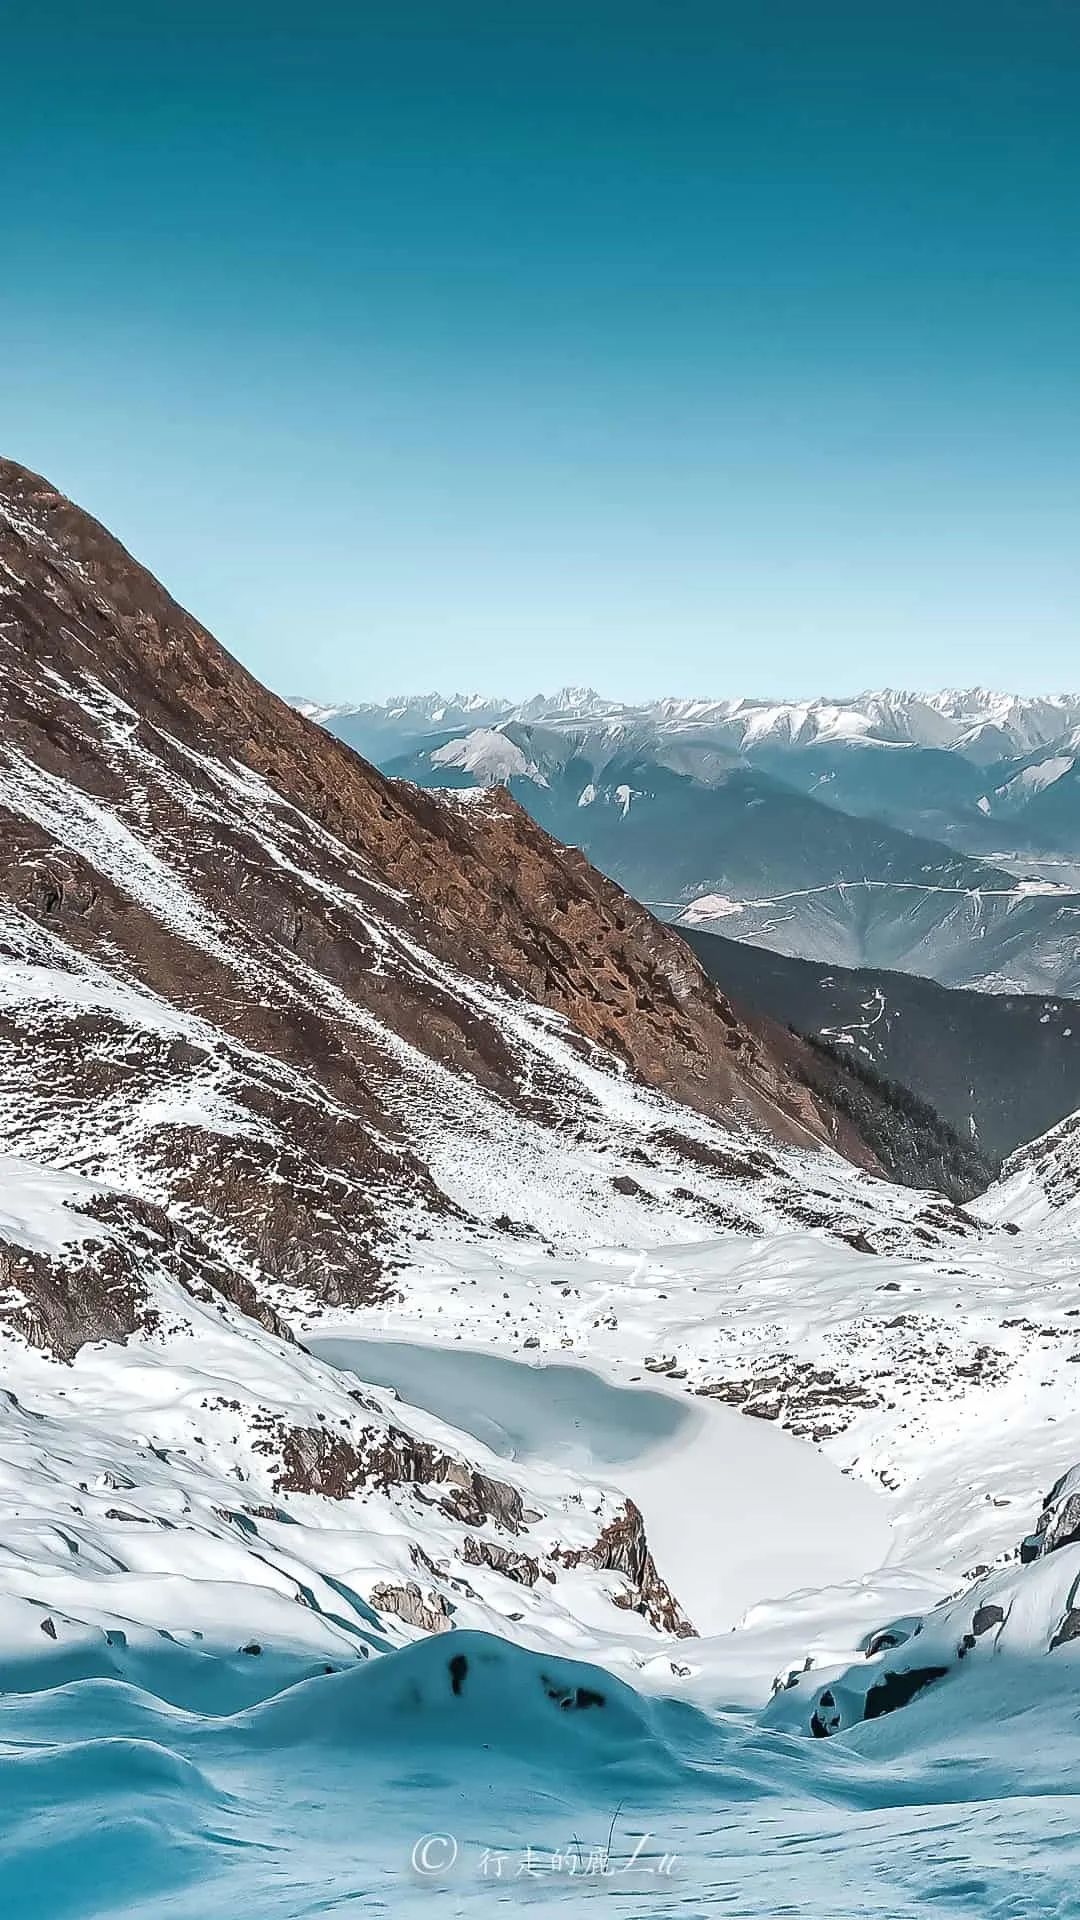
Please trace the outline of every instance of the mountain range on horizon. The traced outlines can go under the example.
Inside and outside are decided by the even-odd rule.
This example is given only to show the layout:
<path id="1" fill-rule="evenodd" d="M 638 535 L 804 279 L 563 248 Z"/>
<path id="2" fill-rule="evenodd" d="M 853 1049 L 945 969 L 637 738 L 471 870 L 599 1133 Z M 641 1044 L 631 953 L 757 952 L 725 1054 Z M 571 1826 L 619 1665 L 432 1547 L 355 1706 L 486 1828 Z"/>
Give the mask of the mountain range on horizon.
<path id="1" fill-rule="evenodd" d="M 471 720 L 476 724 L 545 722 L 629 724 L 653 721 L 658 728 L 690 732 L 700 730 L 742 747 L 772 739 L 792 746 L 844 739 L 954 750 L 981 762 L 1049 747 L 1080 728 L 1080 693 L 1057 692 L 1029 695 L 980 687 L 917 691 L 883 688 L 841 697 L 824 695 L 800 699 L 741 696 L 667 695 L 639 701 L 613 699 L 584 684 L 516 700 L 480 692 L 444 694 L 435 691 L 397 695 L 381 701 L 318 701 L 303 695 L 290 696 L 290 704 L 319 721 L 342 720 L 407 728 L 414 721 L 426 729 Z"/>
<path id="2" fill-rule="evenodd" d="M 632 707 L 572 688 L 514 705 L 477 696 L 418 696 L 384 705 L 303 706 L 305 711 L 393 776 L 427 788 L 474 790 L 501 784 L 556 838 L 581 848 L 591 861 L 661 917 L 707 928 L 798 958 L 921 974 L 945 984 L 1001 994 L 1080 993 L 1080 696 L 1027 697 L 983 690 L 934 694 L 874 693 L 844 703 L 665 700 Z"/>

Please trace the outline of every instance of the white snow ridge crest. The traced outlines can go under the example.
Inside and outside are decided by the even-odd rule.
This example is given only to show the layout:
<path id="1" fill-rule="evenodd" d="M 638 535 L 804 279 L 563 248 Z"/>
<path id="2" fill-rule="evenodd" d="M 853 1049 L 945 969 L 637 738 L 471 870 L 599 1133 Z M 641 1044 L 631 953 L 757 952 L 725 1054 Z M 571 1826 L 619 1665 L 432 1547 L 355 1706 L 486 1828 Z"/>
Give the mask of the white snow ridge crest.
<path id="1" fill-rule="evenodd" d="M 1068 1912 L 1075 1876 L 1076 1651 L 1080 1641 L 1080 1301 L 1070 1229 L 1079 1183 L 1069 1124 L 1013 1162 L 996 1191 L 969 1208 L 885 1182 L 862 1144 L 712 990 L 679 942 L 496 795 L 469 806 L 395 787 L 253 685 L 111 540 L 35 476 L 0 466 L 3 646 L 0 1177 L 0 1878 L 9 1915 L 315 1916 L 380 1902 L 395 1914 L 490 1905 L 492 1880 L 581 1909 L 593 1892 L 619 1894 L 638 1912 L 776 1914 L 778 1869 L 793 1911 L 828 1915 Z M 501 717 L 471 706 L 473 734 Z"/>

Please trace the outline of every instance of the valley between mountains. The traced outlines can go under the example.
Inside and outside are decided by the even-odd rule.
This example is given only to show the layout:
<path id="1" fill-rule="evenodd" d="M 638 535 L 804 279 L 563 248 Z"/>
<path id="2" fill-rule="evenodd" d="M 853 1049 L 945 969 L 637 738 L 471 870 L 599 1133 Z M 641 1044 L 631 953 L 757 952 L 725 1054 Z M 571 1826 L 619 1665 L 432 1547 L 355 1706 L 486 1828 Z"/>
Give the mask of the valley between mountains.
<path id="1" fill-rule="evenodd" d="M 996 1180 L 973 1148 L 736 992 L 674 931 L 545 829 L 501 783 L 440 791 L 391 777 L 256 682 L 106 531 L 37 475 L 0 462 L 0 1869 L 10 1914 L 333 1915 L 364 1901 L 404 1915 L 431 1905 L 421 1838 L 450 1835 L 436 1878 L 449 1912 L 491 1901 L 484 1852 L 516 1872 L 527 1853 L 608 1847 L 589 1893 L 571 1864 L 543 1889 L 576 1911 L 598 1890 L 645 1912 L 773 1914 L 781 1861 L 793 1912 L 836 1915 L 1069 1912 L 1075 1861 L 1080 1552 L 1080 1130 L 1071 1116 L 1010 1154 Z M 838 1820 L 851 1829 L 841 1885 L 829 1869 Z"/>
<path id="2" fill-rule="evenodd" d="M 884 690 L 845 700 L 663 699 L 632 707 L 578 687 L 517 704 L 480 697 L 413 696 L 381 706 L 296 704 L 390 772 L 429 788 L 472 791 L 497 781 L 558 839 L 580 846 L 594 864 L 663 917 L 788 955 L 854 968 L 890 969 L 993 994 L 1076 993 L 1080 865 L 1080 696 L 1033 698 L 978 689 L 929 694 Z"/>

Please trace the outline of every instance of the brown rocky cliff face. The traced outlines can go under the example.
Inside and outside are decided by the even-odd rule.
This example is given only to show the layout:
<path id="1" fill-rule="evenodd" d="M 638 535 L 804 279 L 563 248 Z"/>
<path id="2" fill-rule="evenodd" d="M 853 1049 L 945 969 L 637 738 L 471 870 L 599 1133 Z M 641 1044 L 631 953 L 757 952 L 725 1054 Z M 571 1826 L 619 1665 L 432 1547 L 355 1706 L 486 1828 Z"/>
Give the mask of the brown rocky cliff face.
<path id="1" fill-rule="evenodd" d="M 628 1499 L 620 1510 L 601 1530 L 594 1544 L 587 1549 L 556 1550 L 553 1556 L 560 1564 L 571 1567 L 584 1564 L 621 1574 L 627 1580 L 629 1591 L 615 1603 L 640 1613 L 661 1631 L 683 1637 L 694 1635 L 694 1629 L 658 1571 L 647 1541 L 642 1515 L 634 1502 Z"/>
<path id="2" fill-rule="evenodd" d="M 250 1285 L 213 1257 L 209 1249 L 177 1228 L 161 1209 L 130 1197 L 103 1191 L 76 1211 L 101 1225 L 103 1230 L 64 1252 L 45 1253 L 0 1237 L 0 1326 L 59 1360 L 70 1362 L 88 1340 L 126 1341 L 133 1333 L 154 1331 L 160 1327 L 160 1314 L 151 1299 L 152 1282 L 166 1278 L 195 1300 L 212 1303 L 223 1297 L 278 1338 L 291 1342 L 293 1335 Z"/>
<path id="3" fill-rule="evenodd" d="M 504 1039 L 473 1007 L 433 981 L 397 977 L 389 994 L 357 936 L 326 901 L 252 848 L 241 800 L 232 823 L 216 822 L 202 844 L 169 790 L 173 774 L 197 786 L 204 777 L 192 753 L 252 770 L 353 855 L 387 921 L 440 960 L 474 979 L 493 979 L 566 1016 L 586 1039 L 613 1050 L 645 1081 L 710 1114 L 749 1119 L 785 1140 L 829 1139 L 866 1165 L 871 1158 L 853 1135 L 835 1131 L 806 1090 L 735 1015 L 683 944 L 571 851 L 559 848 L 505 795 L 471 807 L 390 781 L 259 685 L 106 531 L 37 476 L 0 461 L 0 632 L 6 644 L 4 743 L 44 772 L 76 785 L 150 834 L 184 865 L 186 881 L 219 913 L 238 918 L 386 1019 L 408 1042 L 506 1094 L 518 1079 Z M 142 980 L 172 999 L 209 1001 L 243 1038 L 305 1063 L 318 1058 L 321 1075 L 346 1090 L 356 1074 L 356 1047 L 343 1054 L 332 1023 L 315 1011 L 302 1032 L 294 1009 L 237 1000 L 236 985 L 209 953 L 186 951 L 59 841 L 9 817 L 5 885 L 25 910 L 64 924 L 65 935 L 90 952 L 103 936 L 122 949 Z M 86 706 L 69 695 L 90 678 L 124 707 L 112 733 L 126 733 L 127 766 L 87 724 Z M 321 879 L 340 863 L 299 834 L 306 862 Z M 157 762 L 136 795 L 132 769 L 141 754 Z"/>

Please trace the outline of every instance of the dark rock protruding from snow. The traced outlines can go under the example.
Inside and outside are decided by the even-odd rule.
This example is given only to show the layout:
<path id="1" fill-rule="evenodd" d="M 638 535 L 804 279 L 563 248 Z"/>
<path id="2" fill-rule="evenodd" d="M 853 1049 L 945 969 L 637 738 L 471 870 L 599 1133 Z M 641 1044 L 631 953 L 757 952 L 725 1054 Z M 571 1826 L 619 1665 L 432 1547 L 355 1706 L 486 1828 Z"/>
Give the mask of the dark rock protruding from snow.
<path id="1" fill-rule="evenodd" d="M 1080 1542 L 1080 1465 L 1061 1476 L 1047 1495 L 1034 1530 L 1020 1545 L 1020 1559 L 1027 1565 L 1042 1556 Z"/>
<path id="2" fill-rule="evenodd" d="M 1046 1497 L 1036 1528 L 1021 1544 L 1015 1560 L 924 1615 L 889 1623 L 869 1636 L 862 1661 L 826 1672 L 809 1662 L 778 1680 L 769 1716 L 776 1724 L 801 1726 L 816 1738 L 830 1737 L 847 1728 L 904 1708 L 940 1685 L 978 1685 L 986 1660 L 1002 1654 L 1042 1661 L 1048 1654 L 1064 1660 L 1070 1647 L 1080 1647 L 1080 1465 L 1062 1475 Z"/>

